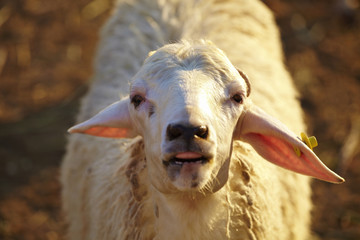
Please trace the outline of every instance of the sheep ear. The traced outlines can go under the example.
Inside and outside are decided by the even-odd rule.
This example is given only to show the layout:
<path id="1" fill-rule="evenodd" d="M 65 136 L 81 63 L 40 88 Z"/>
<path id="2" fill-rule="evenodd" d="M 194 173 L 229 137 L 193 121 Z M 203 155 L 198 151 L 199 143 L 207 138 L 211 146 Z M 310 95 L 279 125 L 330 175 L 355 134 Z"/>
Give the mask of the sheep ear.
<path id="1" fill-rule="evenodd" d="M 127 98 L 120 101 L 114 103 L 109 106 L 90 119 L 73 127 L 68 130 L 68 132 L 73 133 L 80 133 L 85 134 L 102 137 L 113 138 L 121 138 L 134 137 L 135 135 L 133 134 L 129 111 L 129 99 Z"/>
<path id="2" fill-rule="evenodd" d="M 282 123 L 276 119 L 267 114 L 258 107 L 252 106 L 251 109 L 246 110 L 240 118 L 234 133 L 234 139 L 241 140 L 250 143 L 255 150 L 263 157 L 267 160 L 277 165 L 292 171 L 317 178 L 326 181 L 336 183 L 344 182 L 344 179 L 339 176 L 326 167 L 310 148 L 305 144 Z M 300 153 L 296 154 L 294 148 L 300 149 Z"/>

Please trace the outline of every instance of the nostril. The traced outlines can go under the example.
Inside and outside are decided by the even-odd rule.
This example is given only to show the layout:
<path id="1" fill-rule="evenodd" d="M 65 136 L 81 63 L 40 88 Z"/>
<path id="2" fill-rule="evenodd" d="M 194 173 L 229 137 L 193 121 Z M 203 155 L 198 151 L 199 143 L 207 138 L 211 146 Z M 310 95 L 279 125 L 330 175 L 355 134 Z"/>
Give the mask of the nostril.
<path id="1" fill-rule="evenodd" d="M 170 141 L 174 140 L 181 137 L 182 138 L 188 140 L 190 140 L 194 138 L 199 138 L 206 139 L 208 136 L 208 127 L 206 126 L 201 126 L 195 127 L 191 126 L 187 126 L 179 124 L 169 124 L 166 130 L 167 140 Z"/>
<path id="2" fill-rule="evenodd" d="M 200 126 L 196 128 L 195 127 L 194 135 L 201 138 L 206 139 L 208 135 L 208 127 L 206 126 Z"/>
<path id="3" fill-rule="evenodd" d="M 169 141 L 173 140 L 181 136 L 182 135 L 184 130 L 182 126 L 180 125 L 170 125 L 172 124 L 168 125 L 167 129 L 166 133 L 167 131 L 167 137 Z"/>

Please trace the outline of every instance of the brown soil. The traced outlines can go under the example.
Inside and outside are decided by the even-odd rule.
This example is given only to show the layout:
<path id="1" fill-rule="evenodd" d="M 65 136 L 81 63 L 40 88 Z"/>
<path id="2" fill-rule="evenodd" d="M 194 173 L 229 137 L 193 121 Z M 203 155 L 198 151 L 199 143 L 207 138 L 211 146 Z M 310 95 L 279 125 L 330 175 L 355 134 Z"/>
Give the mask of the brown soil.
<path id="1" fill-rule="evenodd" d="M 66 141 L 66 130 L 74 121 L 79 99 L 86 92 L 87 83 L 92 71 L 92 58 L 99 28 L 106 18 L 111 7 L 111 0 L 80 0 L 76 1 L 62 0 L 1 0 L 0 5 L 0 186 L 0 239 L 47 239 L 52 240 L 63 239 L 65 226 L 60 209 L 60 186 L 58 180 L 58 171 Z M 331 168 L 341 173 L 347 182 L 338 186 L 316 180 L 313 183 L 314 194 L 313 231 L 322 239 L 330 240 L 341 239 L 351 240 L 360 239 L 360 43 L 360 0 L 321 0 L 317 1 L 305 0 L 266 0 L 265 2 L 274 11 L 281 30 L 287 65 L 301 94 L 301 101 L 309 128 L 308 132 L 314 134 L 318 139 L 320 145 L 315 151 Z"/>

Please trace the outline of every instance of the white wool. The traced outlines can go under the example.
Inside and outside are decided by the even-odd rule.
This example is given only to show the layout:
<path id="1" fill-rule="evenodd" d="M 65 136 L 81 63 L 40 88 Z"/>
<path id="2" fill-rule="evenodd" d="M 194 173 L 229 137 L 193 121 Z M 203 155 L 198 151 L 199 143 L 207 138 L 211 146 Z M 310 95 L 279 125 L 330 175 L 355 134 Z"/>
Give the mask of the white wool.
<path id="1" fill-rule="evenodd" d="M 234 141 L 228 181 L 219 191 L 206 197 L 172 194 L 161 194 L 149 181 L 147 163 L 142 138 L 113 140 L 80 135 L 71 135 L 61 172 L 63 206 L 69 226 L 68 233 L 69 239 L 228 239 L 310 239 L 310 214 L 311 206 L 309 178 L 278 167 L 264 160 L 248 144 L 238 141 Z M 252 84 L 251 101 L 283 122 L 293 131 L 297 133 L 305 130 L 300 105 L 296 98 L 297 94 L 290 77 L 284 66 L 279 34 L 272 15 L 262 2 L 253 0 L 221 1 L 160 0 L 154 1 L 119 1 L 111 17 L 103 29 L 95 64 L 95 73 L 90 90 L 82 103 L 78 121 L 83 121 L 89 118 L 111 103 L 129 94 L 130 81 L 139 70 L 150 51 L 155 50 L 167 43 L 187 39 L 209 39 L 225 53 L 233 65 L 246 72 Z"/>

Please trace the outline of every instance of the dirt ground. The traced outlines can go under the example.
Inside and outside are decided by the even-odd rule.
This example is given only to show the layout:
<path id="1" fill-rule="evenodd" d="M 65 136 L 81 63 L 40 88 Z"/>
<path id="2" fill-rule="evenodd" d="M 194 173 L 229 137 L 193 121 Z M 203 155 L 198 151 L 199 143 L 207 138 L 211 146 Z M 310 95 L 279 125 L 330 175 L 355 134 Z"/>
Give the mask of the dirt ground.
<path id="1" fill-rule="evenodd" d="M 92 61 L 99 28 L 109 13 L 112 0 L 0 0 L 0 239 L 51 240 L 64 239 L 64 224 L 60 209 L 60 186 L 58 180 L 58 168 L 65 150 L 66 130 L 74 121 L 80 98 L 86 91 L 88 80 L 92 72 Z M 360 27 L 360 0 L 301 0 L 266 0 L 265 2 L 274 12 L 281 31 L 287 65 L 301 94 L 301 101 L 309 128 L 308 133 L 316 135 L 320 146 L 314 150 L 326 164 L 346 178 L 346 183 L 338 186 L 316 180 L 313 183 L 314 194 L 313 229 L 320 239 L 333 240 L 351 240 L 360 239 Z"/>

